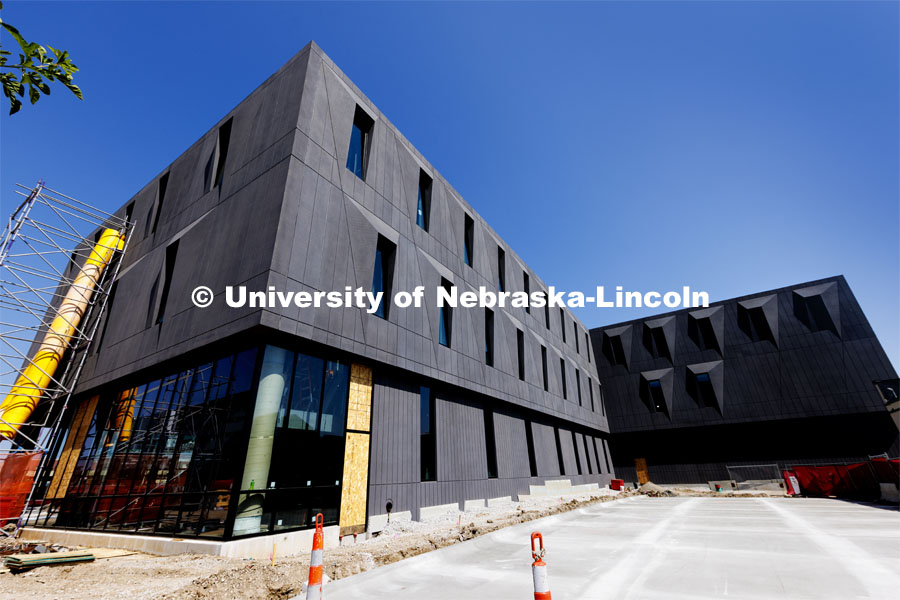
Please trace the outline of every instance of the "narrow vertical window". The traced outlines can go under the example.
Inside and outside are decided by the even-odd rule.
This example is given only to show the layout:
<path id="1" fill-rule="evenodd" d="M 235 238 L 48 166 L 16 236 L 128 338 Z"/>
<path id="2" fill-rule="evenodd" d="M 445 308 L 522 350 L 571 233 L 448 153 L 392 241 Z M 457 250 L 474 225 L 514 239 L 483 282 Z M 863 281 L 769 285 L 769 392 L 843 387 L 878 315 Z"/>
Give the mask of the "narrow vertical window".
<path id="1" fill-rule="evenodd" d="M 592 412 L 595 412 L 595 407 L 593 389 L 593 383 L 589 376 L 587 386 L 588 387 L 590 403 Z"/>
<path id="2" fill-rule="evenodd" d="M 527 272 L 523 271 L 523 290 L 528 297 L 528 303 L 525 308 L 527 314 L 531 314 L 530 305 L 530 278 Z"/>
<path id="3" fill-rule="evenodd" d="M 582 475 L 582 467 L 577 442 L 577 438 L 576 434 L 573 430 L 571 433 L 573 449 L 574 455 L 575 455 L 576 467 L 578 475 Z"/>
<path id="4" fill-rule="evenodd" d="M 573 336 L 575 340 L 576 350 L 576 354 L 580 354 L 580 344 L 579 340 L 577 323 L 573 320 Z"/>
<path id="5" fill-rule="evenodd" d="M 473 267 L 474 261 L 474 221 L 469 215 L 465 215 L 464 224 L 464 261 L 467 266 Z"/>
<path id="6" fill-rule="evenodd" d="M 372 131 L 374 124 L 373 120 L 361 107 L 356 106 L 351 132 L 346 168 L 365 181 L 366 177 L 368 160 L 370 151 Z"/>
<path id="7" fill-rule="evenodd" d="M 589 340 L 589 336 L 587 332 L 585 332 L 584 335 L 585 343 L 585 347 L 588 360 L 589 364 L 590 363 L 592 362 L 590 345 Z"/>
<path id="8" fill-rule="evenodd" d="M 169 176 L 168 172 L 160 177 L 157 187 L 157 195 L 156 200 L 148 216 L 145 228 L 145 236 L 149 234 L 155 233 L 159 222 L 166 193 Z"/>
<path id="9" fill-rule="evenodd" d="M 560 372 L 562 395 L 563 399 L 567 399 L 567 386 L 566 375 L 565 360 L 562 358 L 560 358 Z"/>
<path id="10" fill-rule="evenodd" d="M 119 281 L 117 279 L 113 284 L 106 302 L 104 323 L 102 331 L 96 344 L 91 346 L 90 353 L 94 354 L 102 348 L 108 330 L 110 314 L 113 307 L 118 286 Z"/>
<path id="11" fill-rule="evenodd" d="M 417 225 L 425 231 L 429 230 L 432 185 L 432 178 L 427 175 L 424 170 L 420 170 L 416 220 Z"/>
<path id="12" fill-rule="evenodd" d="M 158 274 L 154 281 L 150 291 L 148 307 L 146 317 L 145 327 L 149 328 L 154 324 L 155 320 L 157 304 L 156 304 L 158 295 L 160 279 L 160 274 Z"/>
<path id="13" fill-rule="evenodd" d="M 583 446 L 585 454 L 585 459 L 588 472 L 591 476 L 593 474 L 590 455 L 589 451 L 588 440 L 587 441 L 588 436 L 582 435 Z"/>
<path id="14" fill-rule="evenodd" d="M 229 147 L 232 124 L 232 119 L 230 119 L 219 128 L 218 137 L 218 146 L 215 176 L 214 183 L 214 187 L 220 187 L 224 177 L 226 161 Z"/>
<path id="15" fill-rule="evenodd" d="M 126 208 L 125 220 L 130 226 L 132 219 L 135 203 L 131 202 Z"/>
<path id="16" fill-rule="evenodd" d="M 372 290 L 373 294 L 382 293 L 381 300 L 374 314 L 384 319 L 388 319 L 389 308 L 391 303 L 392 286 L 396 245 L 379 234 L 377 241 L 373 274 Z"/>
<path id="17" fill-rule="evenodd" d="M 517 329 L 517 343 L 518 365 L 518 371 L 519 379 L 525 381 L 525 357 L 524 338 L 524 334 L 522 330 Z"/>
<path id="18" fill-rule="evenodd" d="M 526 439 L 528 454 L 530 473 L 531 477 L 536 477 L 538 474 L 536 462 L 536 457 L 533 437 L 532 424 L 531 420 L 525 419 L 525 425 Z"/>
<path id="19" fill-rule="evenodd" d="M 598 474 L 602 474 L 602 467 L 600 462 L 599 455 L 597 448 L 597 439 L 592 437 L 592 443 L 594 451 L 595 460 L 597 465 L 598 470 Z"/>
<path id="20" fill-rule="evenodd" d="M 542 345 L 541 348 L 542 370 L 543 384 L 544 392 L 549 391 L 548 364 L 547 350 L 545 346 Z"/>
<path id="21" fill-rule="evenodd" d="M 558 463 L 558 467 L 560 475 L 565 475 L 565 468 L 562 449 L 561 443 L 560 434 L 558 427 L 554 427 L 554 432 L 557 455 Z"/>
<path id="22" fill-rule="evenodd" d="M 550 315 L 549 302 L 546 302 L 544 306 L 544 311 L 545 325 L 546 329 L 550 330 Z"/>
<path id="23" fill-rule="evenodd" d="M 485 307 L 485 365 L 493 367 L 494 365 L 494 314 L 492 310 Z"/>
<path id="24" fill-rule="evenodd" d="M 498 247 L 497 252 L 497 256 L 498 278 L 497 282 L 498 286 L 498 291 L 502 292 L 505 291 L 505 251 L 500 247 Z"/>
<path id="25" fill-rule="evenodd" d="M 607 472 L 611 472 L 610 469 L 610 464 L 608 454 L 608 448 L 605 440 L 601 440 L 601 443 L 603 447 L 604 458 Z"/>
<path id="26" fill-rule="evenodd" d="M 439 331 L 439 343 L 444 346 L 451 347 L 452 327 L 452 309 L 447 302 L 440 307 L 439 318 L 440 316 Z M 452 286 L 450 282 L 442 278 L 441 283 L 441 287 L 449 293 Z"/>
<path id="27" fill-rule="evenodd" d="M 577 392 L 577 397 L 579 406 L 582 406 L 582 394 L 580 382 L 580 369 L 575 369 L 576 388 Z"/>
<path id="28" fill-rule="evenodd" d="M 562 340 L 564 344 L 567 342 L 566 332 L 565 319 L 565 313 L 563 309 L 559 307 L 560 319 L 560 327 Z"/>
<path id="29" fill-rule="evenodd" d="M 166 248 L 163 285 L 156 318 L 156 324 L 162 324 L 164 320 L 168 296 L 170 291 L 173 272 L 177 255 L 179 241 L 176 240 Z"/>
<path id="30" fill-rule="evenodd" d="M 435 419 L 434 401 L 429 387 L 421 386 L 420 391 L 420 463 L 421 481 L 436 481 L 436 452 Z"/>
<path id="31" fill-rule="evenodd" d="M 601 408 L 601 412 L 602 416 L 605 416 L 605 405 L 603 393 L 602 383 L 598 382 L 598 386 L 599 402 Z"/>
<path id="32" fill-rule="evenodd" d="M 498 478 L 497 461 L 496 446 L 493 413 L 489 408 L 484 408 L 484 420 L 485 442 L 487 462 L 488 478 Z"/>

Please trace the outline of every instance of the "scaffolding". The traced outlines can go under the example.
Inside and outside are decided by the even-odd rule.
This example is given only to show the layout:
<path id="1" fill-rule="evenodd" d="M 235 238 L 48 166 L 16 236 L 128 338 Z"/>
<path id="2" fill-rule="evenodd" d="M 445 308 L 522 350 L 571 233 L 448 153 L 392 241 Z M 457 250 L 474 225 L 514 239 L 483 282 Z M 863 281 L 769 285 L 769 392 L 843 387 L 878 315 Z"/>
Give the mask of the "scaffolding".
<path id="1" fill-rule="evenodd" d="M 34 410 L 25 422 L 8 423 L 0 412 L 0 427 L 13 427 L 17 432 L 9 439 L 0 437 L 0 525 L 11 522 L 21 526 L 21 516 L 35 499 L 35 488 L 29 482 L 41 480 L 41 472 L 52 467 L 51 449 L 56 445 L 74 391 L 106 309 L 112 285 L 117 277 L 133 226 L 130 214 L 123 217 L 110 214 L 52 189 L 40 181 L 32 188 L 17 183 L 15 192 L 22 200 L 9 217 L 0 244 L 0 398 L 7 398 L 23 379 L 27 380 L 26 369 L 43 374 L 50 382 L 43 388 Z M 105 229 L 112 229 L 124 234 L 124 244 L 115 248 L 90 293 L 83 314 L 76 324 L 71 321 L 71 313 L 65 314 L 61 311 L 68 290 L 81 286 L 77 281 Z M 58 366 L 52 373 L 45 372 L 34 354 L 55 321 L 61 318 L 74 327 Z M 25 486 L 25 501 L 17 499 Z M 23 485 L 23 476 L 30 484 Z"/>

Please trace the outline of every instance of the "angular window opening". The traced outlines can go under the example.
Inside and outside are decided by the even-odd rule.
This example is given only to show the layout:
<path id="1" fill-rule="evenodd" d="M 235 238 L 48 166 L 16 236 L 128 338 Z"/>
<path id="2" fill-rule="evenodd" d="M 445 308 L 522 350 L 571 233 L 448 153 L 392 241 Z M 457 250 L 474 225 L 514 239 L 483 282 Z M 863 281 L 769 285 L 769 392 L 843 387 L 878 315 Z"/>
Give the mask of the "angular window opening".
<path id="1" fill-rule="evenodd" d="M 217 133 L 216 145 L 209 157 L 204 172 L 204 190 L 208 192 L 220 186 L 224 175 L 224 168 L 229 146 L 232 120 L 230 119 L 220 127 Z"/>
<path id="2" fill-rule="evenodd" d="M 793 308 L 794 316 L 805 325 L 811 332 L 828 331 L 838 334 L 837 326 L 831 316 L 825 304 L 825 300 L 822 294 L 808 297 L 801 296 L 795 292 L 793 295 Z"/>
<path id="3" fill-rule="evenodd" d="M 420 170 L 416 220 L 417 225 L 425 231 L 429 231 L 430 215 L 431 199 L 433 180 L 422 170 Z"/>
<path id="4" fill-rule="evenodd" d="M 695 374 L 688 370 L 688 379 L 689 392 L 697 402 L 700 407 L 719 409 L 719 407 L 712 384 L 709 373 L 701 373 Z"/>
<path id="5" fill-rule="evenodd" d="M 420 481 L 436 481 L 436 446 L 435 409 L 434 400 L 429 387 L 421 386 L 420 392 Z"/>
<path id="6" fill-rule="evenodd" d="M 589 336 L 587 332 L 584 333 L 584 334 L 586 354 L 587 354 L 588 362 L 591 363 L 592 361 L 590 345 L 589 340 Z"/>
<path id="7" fill-rule="evenodd" d="M 153 285 L 151 287 L 145 325 L 146 329 L 150 327 L 154 324 L 156 314 L 155 310 L 157 306 L 156 301 L 157 301 L 160 279 L 160 275 L 158 274 L 154 281 Z"/>
<path id="8" fill-rule="evenodd" d="M 566 331 L 565 320 L 565 311 L 561 308 L 559 308 L 560 319 L 561 331 L 561 335 L 563 343 L 567 343 Z"/>
<path id="9" fill-rule="evenodd" d="M 607 472 L 611 472 L 609 459 L 608 454 L 608 449 L 605 440 L 601 440 L 601 444 L 603 447 L 604 458 Z"/>
<path id="10" fill-rule="evenodd" d="M 578 475 L 582 475 L 582 467 L 577 442 L 577 438 L 576 433 L 572 430 L 571 435 L 572 439 L 573 451 L 575 458 L 576 463 L 576 467 Z"/>
<path id="11" fill-rule="evenodd" d="M 579 406 L 582 406 L 582 394 L 580 382 L 580 369 L 575 369 L 576 386 L 577 392 L 577 397 Z"/>
<path id="12" fill-rule="evenodd" d="M 656 327 L 652 328 L 644 324 L 643 331 L 643 344 L 652 357 L 657 358 L 665 358 L 671 360 L 668 343 L 666 339 L 664 331 L 662 327 Z"/>
<path id="13" fill-rule="evenodd" d="M 160 177 L 157 187 L 157 195 L 156 200 L 148 216 L 145 228 L 145 236 L 151 234 L 155 233 L 160 219 L 165 198 L 169 177 L 168 172 Z"/>
<path id="14" fill-rule="evenodd" d="M 709 318 L 697 318 L 689 315 L 688 322 L 688 336 L 700 350 L 720 350 L 716 338 L 711 319 Z"/>
<path id="15" fill-rule="evenodd" d="M 550 315 L 549 302 L 544 304 L 544 312 L 545 328 L 549 330 L 550 328 Z M 545 297 L 546 299 L 546 294 Z"/>
<path id="16" fill-rule="evenodd" d="M 602 347 L 603 353 L 612 365 L 622 365 L 627 366 L 627 362 L 622 339 L 620 335 L 610 336 L 604 333 Z"/>
<path id="17" fill-rule="evenodd" d="M 498 259 L 498 291 L 502 292 L 506 290 L 505 281 L 505 252 L 502 248 L 498 247 L 497 255 Z"/>
<path id="18" fill-rule="evenodd" d="M 493 367 L 494 365 L 494 314 L 492 310 L 488 308 L 485 308 L 485 365 Z"/>
<path id="19" fill-rule="evenodd" d="M 396 245 L 379 234 L 377 242 L 373 273 L 372 294 L 382 293 L 382 299 L 374 314 L 386 320 L 388 319 L 392 295 L 392 287 L 396 249 Z"/>
<path id="20" fill-rule="evenodd" d="M 561 443 L 560 434 L 558 427 L 554 427 L 554 432 L 558 463 L 558 467 L 560 475 L 565 475 L 565 468 Z"/>
<path id="21" fill-rule="evenodd" d="M 529 298 L 528 303 L 525 308 L 527 314 L 531 314 L 530 305 L 530 280 L 529 276 L 527 272 L 523 271 L 523 290 Z"/>
<path id="22" fill-rule="evenodd" d="M 562 358 L 560 358 L 560 371 L 561 383 L 562 395 L 563 399 L 567 399 L 567 388 L 566 373 L 565 360 Z"/>
<path id="23" fill-rule="evenodd" d="M 585 454 L 585 459 L 586 465 L 589 475 L 593 474 L 588 442 L 588 436 L 582 435 L 583 446 Z"/>
<path id="24" fill-rule="evenodd" d="M 517 330 L 517 344 L 518 366 L 518 371 L 519 379 L 525 381 L 525 359 L 524 336 L 523 330 Z"/>
<path id="25" fill-rule="evenodd" d="M 367 171 L 367 167 L 370 151 L 372 130 L 374 126 L 374 121 L 361 107 L 356 106 L 352 127 L 347 159 L 346 168 L 365 182 Z"/>
<path id="26" fill-rule="evenodd" d="M 769 325 L 762 307 L 746 308 L 738 304 L 738 324 L 740 329 L 753 341 L 769 341 L 776 344 L 774 335 Z"/>
<path id="27" fill-rule="evenodd" d="M 474 221 L 469 215 L 465 215 L 464 224 L 464 261 L 467 266 L 473 267 L 474 261 Z"/>
<path id="28" fill-rule="evenodd" d="M 484 418 L 485 440 L 487 462 L 488 478 L 498 478 L 496 445 L 494 425 L 493 413 L 489 408 L 484 408 Z"/>
<path id="29" fill-rule="evenodd" d="M 599 453 L 597 447 L 597 439 L 592 437 L 592 442 L 596 464 L 598 469 L 598 474 L 603 474 L 602 468 L 599 457 Z"/>
<path id="30" fill-rule="evenodd" d="M 661 384 L 659 380 L 648 381 L 647 384 L 649 392 L 650 407 L 652 412 L 659 412 L 668 415 L 668 410 L 665 402 L 664 395 Z"/>
<path id="31" fill-rule="evenodd" d="M 164 267 L 165 272 L 160 300 L 156 318 L 156 324 L 162 324 L 164 320 L 168 296 L 170 291 L 173 273 L 178 249 L 179 241 L 177 240 L 166 248 L 165 262 Z"/>
<path id="32" fill-rule="evenodd" d="M 577 324 L 574 320 L 573 323 L 573 335 L 575 340 L 576 350 L 576 354 L 580 354 L 580 345 L 578 333 L 578 328 Z"/>
<path id="33" fill-rule="evenodd" d="M 452 309 L 448 303 L 444 303 L 439 312 L 440 321 L 439 326 L 439 343 L 444 346 L 451 347 L 452 327 Z M 442 278 L 441 283 L 442 288 L 449 294 L 452 284 L 447 280 Z"/>
<path id="34" fill-rule="evenodd" d="M 125 220 L 129 226 L 132 222 L 132 219 L 135 203 L 131 202 L 126 206 Z"/>
<path id="35" fill-rule="evenodd" d="M 601 409 L 601 415 L 605 417 L 605 405 L 603 391 L 602 383 L 598 383 L 598 388 L 599 402 Z"/>
<path id="36" fill-rule="evenodd" d="M 119 282 L 117 279 L 112 286 L 106 303 L 104 324 L 99 338 L 96 344 L 91 347 L 90 353 L 93 354 L 100 351 L 103 346 L 108 329 L 110 316 L 114 303 Z"/>
<path id="37" fill-rule="evenodd" d="M 589 376 L 588 383 L 587 387 L 588 387 L 590 403 L 592 412 L 595 412 L 595 407 L 593 389 L 593 383 Z"/>
<path id="38" fill-rule="evenodd" d="M 232 124 L 232 119 L 230 119 L 220 127 L 218 134 L 218 155 L 215 174 L 214 187 L 220 187 L 224 177 L 226 161 L 229 147 Z"/>
<path id="39" fill-rule="evenodd" d="M 543 387 L 545 392 L 549 391 L 548 363 L 548 358 L 547 351 L 546 347 L 542 345 L 541 348 L 542 370 L 543 383 Z"/>
<path id="40" fill-rule="evenodd" d="M 538 476 L 535 451 L 532 428 L 532 422 L 526 418 L 525 423 L 526 440 L 528 452 L 530 475 L 532 477 Z"/>

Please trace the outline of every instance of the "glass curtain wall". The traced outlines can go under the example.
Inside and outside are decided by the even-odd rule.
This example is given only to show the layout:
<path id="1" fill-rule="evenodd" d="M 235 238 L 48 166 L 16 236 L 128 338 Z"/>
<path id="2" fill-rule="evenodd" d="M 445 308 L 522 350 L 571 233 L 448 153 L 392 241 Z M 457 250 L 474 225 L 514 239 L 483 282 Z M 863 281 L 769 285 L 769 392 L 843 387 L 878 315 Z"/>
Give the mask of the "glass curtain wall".
<path id="1" fill-rule="evenodd" d="M 327 360 L 270 346 L 265 347 L 260 384 L 254 387 L 259 352 L 255 348 L 102 396 L 85 435 L 63 499 L 47 500 L 34 525 L 187 537 L 225 538 L 312 526 L 316 512 L 323 512 L 326 524 L 338 522 L 350 367 L 348 363 Z M 261 455 L 258 442 L 254 442 L 259 411 L 269 411 L 269 446 Z"/>

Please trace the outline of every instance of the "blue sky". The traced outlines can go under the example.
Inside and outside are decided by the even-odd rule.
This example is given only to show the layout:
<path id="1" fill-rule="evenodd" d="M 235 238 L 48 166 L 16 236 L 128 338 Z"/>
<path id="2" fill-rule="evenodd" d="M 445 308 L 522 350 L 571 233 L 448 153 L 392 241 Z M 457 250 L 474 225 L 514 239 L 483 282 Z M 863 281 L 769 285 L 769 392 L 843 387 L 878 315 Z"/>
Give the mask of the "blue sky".
<path id="1" fill-rule="evenodd" d="M 4 215 L 11 210 L 13 185 L 45 178 L 51 187 L 106 209 L 120 206 L 297 51 L 313 38 L 545 281 L 568 291 L 618 285 L 637 290 L 706 289 L 715 300 L 844 273 L 895 365 L 900 365 L 900 202 L 898 4 L 894 2 L 709 2 L 529 4 L 57 2 L 6 2 L 3 16 L 29 39 L 69 50 L 81 70 L 77 79 L 86 96 L 81 103 L 61 88 L 13 117 L 0 116 L 0 193 Z M 591 328 L 659 311 L 586 308 L 577 314 Z"/>

